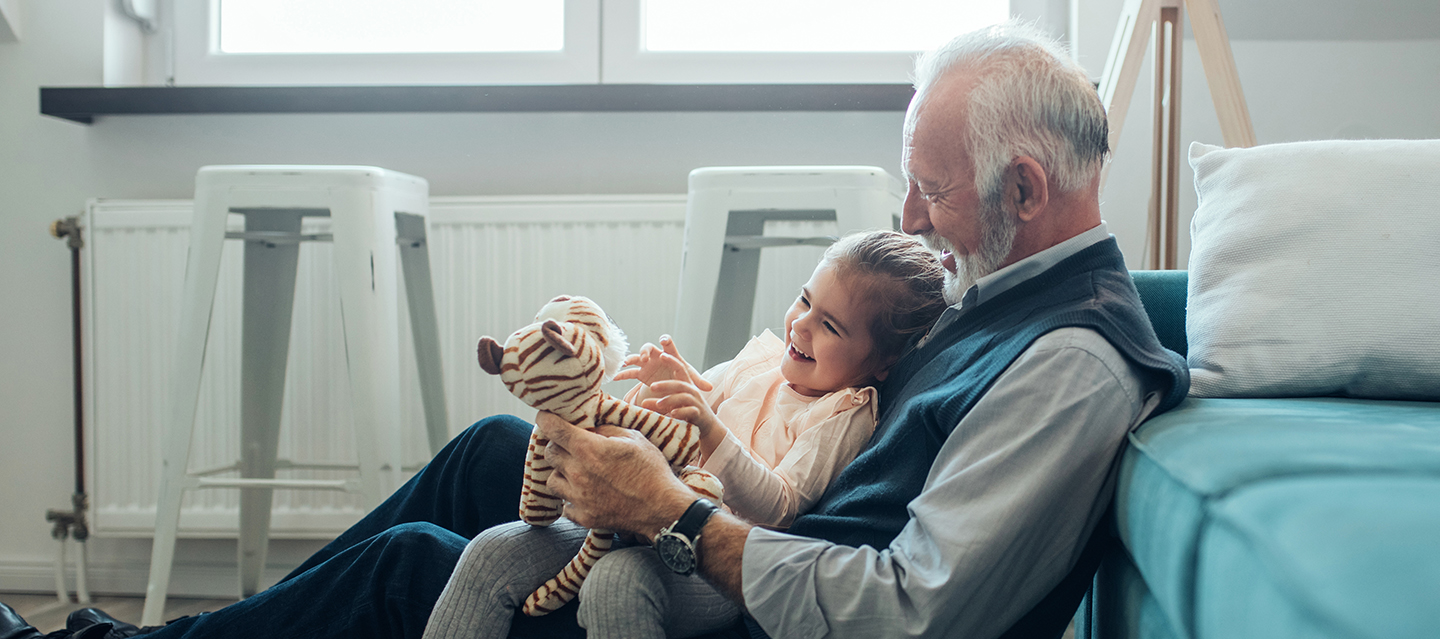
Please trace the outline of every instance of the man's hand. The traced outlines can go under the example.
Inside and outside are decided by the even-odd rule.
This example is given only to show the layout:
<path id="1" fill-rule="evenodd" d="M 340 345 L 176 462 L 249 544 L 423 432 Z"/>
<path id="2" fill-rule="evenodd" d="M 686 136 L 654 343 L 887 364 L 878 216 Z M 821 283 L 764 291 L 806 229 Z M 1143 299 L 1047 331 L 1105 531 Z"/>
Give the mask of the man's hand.
<path id="1" fill-rule="evenodd" d="M 547 483 L 551 491 L 566 501 L 565 515 L 580 526 L 633 532 L 648 540 L 677 519 L 696 497 L 674 474 L 658 449 L 636 431 L 603 425 L 593 432 L 577 427 L 550 413 L 542 412 L 537 417 L 537 429 L 550 441 L 545 455 L 555 468 Z"/>
<path id="2" fill-rule="evenodd" d="M 550 441 L 545 455 L 555 468 L 546 484 L 552 492 L 566 500 L 565 515 L 580 526 L 632 532 L 650 542 L 663 528 L 675 522 L 697 497 L 676 477 L 659 451 L 642 436 L 632 430 L 603 425 L 592 432 L 573 425 L 547 411 L 537 415 L 537 429 Z M 699 549 L 700 571 L 704 578 L 738 604 L 744 606 L 741 584 L 744 545 L 750 525 L 724 512 L 713 515 L 702 530 Z"/>

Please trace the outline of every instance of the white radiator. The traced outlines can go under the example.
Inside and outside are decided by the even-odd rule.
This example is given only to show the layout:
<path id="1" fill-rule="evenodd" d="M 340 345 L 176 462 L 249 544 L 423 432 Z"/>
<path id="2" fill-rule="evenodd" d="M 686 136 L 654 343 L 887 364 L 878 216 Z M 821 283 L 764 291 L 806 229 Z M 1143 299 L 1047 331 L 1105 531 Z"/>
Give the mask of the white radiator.
<path id="1" fill-rule="evenodd" d="M 495 413 L 534 414 L 475 365 L 474 344 L 480 335 L 502 337 L 527 322 L 544 302 L 563 292 L 595 298 L 630 336 L 633 349 L 669 330 L 674 320 L 685 208 L 685 196 L 660 195 L 432 198 L 430 249 L 451 433 Z M 168 377 L 184 272 L 191 211 L 190 201 L 94 200 L 85 214 L 84 287 L 86 454 L 94 533 L 103 536 L 149 536 L 153 529 L 164 415 L 169 401 Z M 281 430 L 280 457 L 297 461 L 350 463 L 354 460 L 352 429 L 329 244 L 305 243 L 301 252 Z M 241 255 L 238 242 L 226 242 L 202 384 L 191 469 L 228 465 L 238 457 Z M 322 491 L 275 491 L 273 537 L 331 537 L 362 515 L 354 495 Z M 775 328 L 823 249 L 813 246 L 765 250 L 753 326 Z M 181 516 L 182 537 L 233 537 L 237 526 L 238 490 L 188 492 Z M 404 460 L 408 466 L 422 464 L 428 455 L 409 339 L 402 339 Z M 834 233 L 834 223 L 771 223 L 766 235 L 812 235 Z M 346 477 L 345 471 L 289 471 L 290 477 Z M 322 230 L 327 221 L 316 218 L 309 229 Z M 408 313 L 401 312 L 402 331 L 408 334 Z M 609 389 L 622 393 L 626 382 Z"/>

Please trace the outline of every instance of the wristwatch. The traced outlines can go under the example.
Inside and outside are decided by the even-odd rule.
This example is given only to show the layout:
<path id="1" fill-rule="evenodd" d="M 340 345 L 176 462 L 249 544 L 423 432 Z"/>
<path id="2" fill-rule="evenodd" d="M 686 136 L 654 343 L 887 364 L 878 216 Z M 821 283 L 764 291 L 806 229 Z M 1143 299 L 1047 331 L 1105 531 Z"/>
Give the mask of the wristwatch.
<path id="1" fill-rule="evenodd" d="M 654 540 L 653 545 L 663 564 L 674 572 L 686 576 L 693 574 L 698 563 L 696 549 L 701 530 L 708 520 L 719 508 L 707 499 L 699 498 L 693 502 L 681 516 L 672 525 L 661 530 Z"/>

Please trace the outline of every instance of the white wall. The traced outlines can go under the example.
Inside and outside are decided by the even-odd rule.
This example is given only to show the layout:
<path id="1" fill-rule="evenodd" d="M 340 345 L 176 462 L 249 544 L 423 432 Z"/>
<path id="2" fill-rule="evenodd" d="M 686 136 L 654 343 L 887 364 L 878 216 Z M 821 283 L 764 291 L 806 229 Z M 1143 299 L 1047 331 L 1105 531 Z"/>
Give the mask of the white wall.
<path id="1" fill-rule="evenodd" d="M 1277 0 L 1254 4 L 1234 0 L 1219 2 L 1232 38 L 1232 49 L 1258 141 L 1263 144 L 1334 138 L 1440 138 L 1440 38 L 1440 6 L 1431 1 L 1384 0 L 1373 4 L 1374 12 L 1395 16 L 1394 30 L 1409 38 L 1427 33 L 1431 39 L 1384 40 L 1386 29 L 1372 19 L 1357 19 L 1344 0 L 1325 0 L 1317 3 Z M 1145 214 L 1149 199 L 1152 79 L 1151 50 L 1143 66 L 1102 199 L 1102 213 L 1134 269 L 1144 266 Z M 1197 202 L 1185 151 L 1193 140 L 1221 146 L 1222 139 L 1195 42 L 1187 39 L 1182 56 L 1180 210 L 1179 264 L 1183 266 L 1189 258 L 1189 223 Z M 1123 0 L 1080 0 L 1078 58 L 1094 78 L 1101 74 Z M 1310 33 L 1341 38 L 1349 21 L 1358 25 L 1345 40 L 1304 40 Z M 1272 32 L 1285 39 L 1262 39 Z"/>
<path id="2" fill-rule="evenodd" d="M 109 0 L 19 0 L 24 29 L 18 42 L 0 42 L 0 492 L 0 589 L 47 589 L 53 548 L 43 511 L 67 506 L 71 487 L 71 373 L 68 251 L 44 232 L 50 221 L 80 212 L 87 198 L 189 198 L 195 169 L 202 164 L 241 163 L 375 164 L 427 177 L 435 195 L 626 193 L 684 193 L 687 171 L 699 166 L 738 164 L 871 164 L 893 169 L 897 164 L 901 113 L 201 115 L 109 117 L 89 127 L 38 115 L 38 86 L 101 86 L 107 75 L 102 61 Z M 1340 137 L 1440 137 L 1440 41 L 1302 41 L 1237 41 L 1235 55 L 1260 142 Z M 1138 101 L 1117 154 L 1104 204 L 1105 215 L 1134 265 L 1140 261 L 1148 187 L 1148 116 Z M 149 545 L 140 540 L 93 540 L 92 582 L 97 590 L 142 589 Z M 233 545 L 215 541 L 182 543 L 174 588 L 196 592 L 227 592 L 231 582 L 212 579 L 231 560 Z M 1220 140 L 1192 44 L 1188 49 L 1181 139 Z M 1086 2 L 1079 16 L 1082 62 L 1098 77 L 1120 1 Z M 298 560 L 312 545 L 279 541 L 271 556 L 276 565 Z M 1181 207 L 1193 210 L 1194 194 L 1188 193 Z M 1136 97 L 1148 96 L 1148 83 L 1142 81 Z"/>

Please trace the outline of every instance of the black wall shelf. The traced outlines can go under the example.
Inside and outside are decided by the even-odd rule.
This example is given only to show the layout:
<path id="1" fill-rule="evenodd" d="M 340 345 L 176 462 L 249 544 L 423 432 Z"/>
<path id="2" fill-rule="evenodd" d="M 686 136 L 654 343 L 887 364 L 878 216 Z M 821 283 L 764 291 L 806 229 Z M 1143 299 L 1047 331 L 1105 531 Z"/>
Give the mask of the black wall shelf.
<path id="1" fill-rule="evenodd" d="M 87 124 L 102 116 L 177 114 L 502 112 L 734 112 L 821 111 L 905 111 L 914 90 L 908 84 L 799 84 L 619 85 L 592 84 L 586 85 L 488 86 L 332 86 L 310 87 L 40 87 L 40 113 Z"/>

